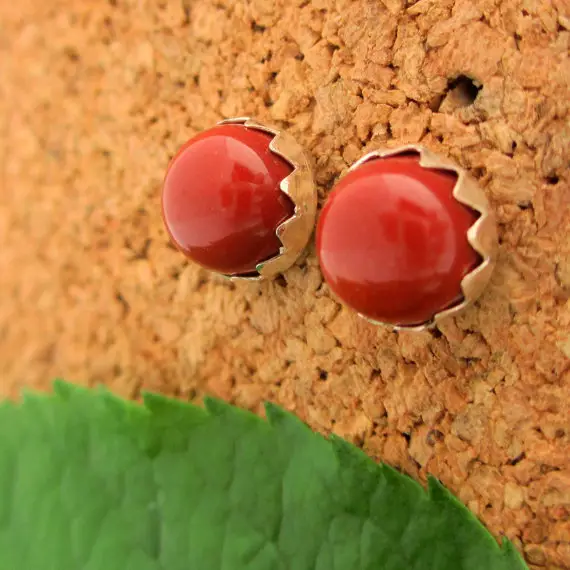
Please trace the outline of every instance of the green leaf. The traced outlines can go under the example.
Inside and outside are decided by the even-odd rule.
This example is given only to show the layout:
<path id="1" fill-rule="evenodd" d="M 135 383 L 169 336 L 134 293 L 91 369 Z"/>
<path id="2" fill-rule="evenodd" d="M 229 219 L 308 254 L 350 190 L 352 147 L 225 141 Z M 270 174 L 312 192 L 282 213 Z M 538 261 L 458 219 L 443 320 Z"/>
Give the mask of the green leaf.
<path id="1" fill-rule="evenodd" d="M 144 405 L 123 401 L 104 391 L 87 391 L 58 381 L 51 395 L 26 394 L 21 404 L 0 403 L 0 568 L 10 570 L 521 570 L 527 567 L 508 541 L 501 548 L 475 517 L 435 480 L 430 478 L 428 491 L 386 465 L 378 465 L 353 446 L 337 437 L 327 440 L 311 432 L 301 421 L 272 404 L 266 406 L 268 421 L 217 400 L 208 399 L 204 409 L 155 395 L 146 395 Z"/>

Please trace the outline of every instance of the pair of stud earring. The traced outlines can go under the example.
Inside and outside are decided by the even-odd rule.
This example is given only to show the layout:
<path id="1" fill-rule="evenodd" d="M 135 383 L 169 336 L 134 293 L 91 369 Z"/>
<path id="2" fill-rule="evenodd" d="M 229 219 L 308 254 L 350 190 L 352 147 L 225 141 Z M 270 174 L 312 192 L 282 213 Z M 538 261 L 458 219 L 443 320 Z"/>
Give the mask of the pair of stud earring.
<path id="1" fill-rule="evenodd" d="M 339 299 L 369 321 L 399 329 L 420 330 L 434 326 L 441 318 L 456 314 L 478 298 L 492 273 L 497 238 L 495 223 L 483 192 L 465 170 L 419 146 L 410 145 L 384 151 L 373 151 L 356 162 L 334 188 L 321 213 L 316 230 L 316 248 L 325 281 Z M 172 159 L 164 181 L 162 199 L 163 220 L 173 243 L 190 259 L 208 269 L 231 278 L 250 279 L 273 278 L 287 270 L 303 252 L 313 232 L 317 210 L 317 196 L 309 156 L 290 134 L 243 117 L 227 120 L 189 140 Z"/>

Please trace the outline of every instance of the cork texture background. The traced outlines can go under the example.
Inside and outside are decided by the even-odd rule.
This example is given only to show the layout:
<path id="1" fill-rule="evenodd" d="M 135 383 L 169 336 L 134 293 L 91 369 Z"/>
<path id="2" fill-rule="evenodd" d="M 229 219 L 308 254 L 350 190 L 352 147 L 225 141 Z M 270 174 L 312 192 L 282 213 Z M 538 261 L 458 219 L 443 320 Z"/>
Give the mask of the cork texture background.
<path id="1" fill-rule="evenodd" d="M 197 401 L 206 392 L 261 413 L 264 399 L 282 404 L 322 433 L 336 432 L 361 446 L 372 458 L 385 460 L 422 481 L 428 472 L 438 477 L 499 536 L 512 538 L 533 569 L 570 569 L 570 121 L 570 2 L 563 0 L 20 0 L 0 3 L 0 395 L 15 397 L 24 386 L 46 389 L 55 375 L 86 385 L 104 384 L 120 395 L 136 399 L 144 389 Z M 368 150 L 415 141 L 453 159 L 480 180 L 499 220 L 500 244 L 499 263 L 489 288 L 478 304 L 434 333 L 395 333 L 369 325 L 333 301 L 319 271 L 314 249 L 280 280 L 259 284 L 225 282 L 190 264 L 170 246 L 160 218 L 160 185 L 168 160 L 187 138 L 225 117 L 248 115 L 288 128 L 314 157 L 321 206 L 339 175 Z"/>

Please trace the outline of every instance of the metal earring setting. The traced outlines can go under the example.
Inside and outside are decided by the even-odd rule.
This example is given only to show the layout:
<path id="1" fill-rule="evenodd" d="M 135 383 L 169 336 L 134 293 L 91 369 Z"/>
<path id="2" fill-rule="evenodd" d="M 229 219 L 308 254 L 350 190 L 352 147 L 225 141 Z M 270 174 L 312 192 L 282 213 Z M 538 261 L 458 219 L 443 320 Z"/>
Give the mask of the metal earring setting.
<path id="1" fill-rule="evenodd" d="M 493 269 L 497 241 L 496 226 L 485 195 L 465 170 L 417 145 L 408 145 L 397 149 L 371 152 L 355 163 L 337 185 L 328 199 L 321 214 L 317 229 L 317 251 L 323 275 L 333 293 L 343 302 L 369 321 L 399 329 L 424 330 L 434 326 L 443 318 L 457 314 L 477 299 L 487 285 Z"/>
<path id="2" fill-rule="evenodd" d="M 235 118 L 223 121 L 213 128 L 199 134 L 182 146 L 169 165 L 164 181 L 162 195 L 162 210 L 164 223 L 173 242 L 189 259 L 212 271 L 233 279 L 250 279 L 273 278 L 288 269 L 302 253 L 313 231 L 317 205 L 317 198 L 309 157 L 291 135 L 276 128 L 265 125 L 248 118 Z"/>

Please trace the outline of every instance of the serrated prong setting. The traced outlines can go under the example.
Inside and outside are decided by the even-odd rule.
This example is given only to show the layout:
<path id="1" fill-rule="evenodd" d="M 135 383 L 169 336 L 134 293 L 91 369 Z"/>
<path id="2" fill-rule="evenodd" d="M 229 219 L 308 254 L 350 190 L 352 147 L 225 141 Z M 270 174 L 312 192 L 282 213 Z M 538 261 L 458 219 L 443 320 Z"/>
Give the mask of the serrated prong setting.
<path id="1" fill-rule="evenodd" d="M 317 197 L 310 160 L 303 148 L 291 135 L 275 127 L 260 123 L 248 117 L 240 117 L 223 120 L 218 124 L 237 124 L 252 129 L 256 129 L 274 135 L 268 148 L 292 166 L 292 172 L 280 182 L 280 190 L 290 198 L 294 206 L 294 212 L 292 216 L 281 223 L 276 229 L 276 234 L 282 245 L 277 255 L 258 264 L 256 269 L 258 274 L 246 275 L 229 275 L 230 279 L 246 279 L 250 280 L 271 279 L 282 273 L 292 266 L 305 249 L 310 238 L 314 227 L 317 208 Z"/>
<path id="2" fill-rule="evenodd" d="M 370 160 L 387 158 L 409 153 L 419 154 L 419 165 L 427 169 L 445 170 L 453 172 L 457 177 L 453 191 L 454 198 L 459 202 L 479 214 L 477 220 L 469 229 L 466 237 L 472 248 L 479 254 L 481 261 L 476 267 L 465 276 L 461 282 L 462 301 L 446 309 L 435 314 L 432 319 L 416 326 L 404 326 L 374 321 L 363 315 L 361 317 L 376 325 L 386 326 L 396 330 L 404 330 L 420 332 L 434 328 L 442 319 L 456 315 L 478 299 L 487 285 L 494 268 L 497 248 L 497 233 L 495 219 L 485 195 L 477 183 L 467 172 L 450 161 L 440 157 L 428 149 L 420 145 L 408 144 L 397 148 L 373 151 L 365 155 L 352 165 L 348 172 L 354 170 Z"/>

